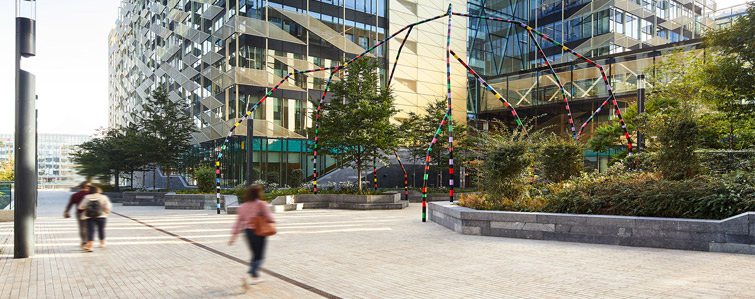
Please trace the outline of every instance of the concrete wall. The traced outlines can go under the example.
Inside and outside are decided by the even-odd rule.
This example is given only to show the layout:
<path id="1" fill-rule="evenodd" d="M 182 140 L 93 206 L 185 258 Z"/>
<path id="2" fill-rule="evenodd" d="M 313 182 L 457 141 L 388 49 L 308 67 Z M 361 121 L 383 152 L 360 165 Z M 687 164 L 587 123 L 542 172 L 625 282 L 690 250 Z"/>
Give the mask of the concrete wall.
<path id="1" fill-rule="evenodd" d="M 122 203 L 123 197 L 123 193 L 119 192 L 102 192 L 102 194 L 108 196 L 108 197 L 112 203 Z"/>
<path id="2" fill-rule="evenodd" d="M 341 209 L 369 210 L 378 209 L 402 209 L 408 206 L 407 201 L 401 201 L 401 194 L 397 193 L 392 194 L 370 195 L 331 194 L 303 194 L 293 195 L 294 203 L 299 204 L 303 204 L 304 209 L 324 208 Z"/>
<path id="3" fill-rule="evenodd" d="M 0 222 L 10 222 L 14 221 L 14 210 L 0 210 Z"/>
<path id="4" fill-rule="evenodd" d="M 173 194 L 171 193 L 164 196 L 165 209 L 174 209 L 197 210 L 213 210 L 217 209 L 217 200 L 215 194 Z M 236 197 L 232 195 L 221 195 L 220 201 L 221 209 L 225 209 L 226 197 Z"/>
<path id="5" fill-rule="evenodd" d="M 165 192 L 122 192 L 122 198 L 123 196 L 122 202 L 124 206 L 164 206 L 165 204 L 164 200 Z"/>
<path id="6" fill-rule="evenodd" d="M 430 220 L 462 234 L 588 243 L 705 251 L 755 254 L 755 212 L 748 212 L 722 220 L 710 220 L 646 217 L 537 213 L 494 211 L 480 211 L 454 205 L 448 202 L 432 202 L 428 204 Z"/>
<path id="7" fill-rule="evenodd" d="M 435 201 L 444 201 L 449 202 L 449 193 L 428 193 L 427 196 L 426 201 L 430 202 Z M 410 190 L 409 193 L 409 202 L 422 202 L 422 193 L 418 191 Z M 476 194 L 480 192 L 470 192 L 468 193 L 454 193 L 454 199 L 455 201 L 459 200 L 459 196 L 462 195 Z"/>

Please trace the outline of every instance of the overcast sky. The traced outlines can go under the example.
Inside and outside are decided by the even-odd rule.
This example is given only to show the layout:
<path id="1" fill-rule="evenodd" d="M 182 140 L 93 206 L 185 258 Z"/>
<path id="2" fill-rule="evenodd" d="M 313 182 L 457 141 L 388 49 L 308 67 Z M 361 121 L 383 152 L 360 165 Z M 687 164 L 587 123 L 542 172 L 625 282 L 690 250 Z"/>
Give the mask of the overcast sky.
<path id="1" fill-rule="evenodd" d="M 37 0 L 37 57 L 27 59 L 29 67 L 25 68 L 37 76 L 37 86 L 39 118 L 39 133 L 93 134 L 96 128 L 107 126 L 108 80 L 108 36 L 117 16 L 120 0 Z M 15 0 L 1 0 L 0 5 L 0 48 L 0 133 L 12 133 L 14 129 L 14 112 Z M 718 7 L 723 8 L 746 2 L 743 0 L 720 0 Z"/>

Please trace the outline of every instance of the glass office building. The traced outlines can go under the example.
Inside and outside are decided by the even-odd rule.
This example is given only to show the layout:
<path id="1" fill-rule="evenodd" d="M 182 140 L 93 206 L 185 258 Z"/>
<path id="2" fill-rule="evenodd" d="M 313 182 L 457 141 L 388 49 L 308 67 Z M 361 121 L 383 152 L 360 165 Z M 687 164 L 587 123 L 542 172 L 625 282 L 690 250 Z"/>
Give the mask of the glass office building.
<path id="1" fill-rule="evenodd" d="M 566 1 L 540 0 L 470 0 L 468 10 L 472 13 L 511 19 L 523 22 L 602 65 L 623 109 L 636 98 L 636 77 L 664 55 L 675 49 L 695 50 L 699 45 L 699 39 L 706 29 L 715 27 L 714 14 L 717 3 L 707 0 L 656 1 L 652 0 Z M 489 83 L 516 108 L 520 115 L 535 119 L 536 127 L 551 126 L 555 132 L 570 135 L 571 131 L 559 88 L 524 29 L 509 24 L 470 19 L 468 53 L 471 66 L 484 75 Z M 537 39 L 565 87 L 575 123 L 582 124 L 608 96 L 598 70 L 549 42 Z M 468 110 L 480 119 L 502 119 L 508 121 L 510 115 L 500 102 L 479 86 L 476 80 L 469 80 L 470 88 Z M 613 116 L 604 111 L 584 132 L 589 136 L 599 123 Z"/>
<path id="2" fill-rule="evenodd" d="M 38 134 L 38 189 L 64 189 L 72 187 L 85 180 L 85 177 L 77 174 L 76 167 L 72 159 L 72 155 L 76 152 L 78 145 L 92 139 L 86 135 L 50 134 Z M 4 162 L 13 157 L 14 153 L 13 147 L 14 141 L 14 134 L 0 134 L 0 162 Z"/>
<path id="3" fill-rule="evenodd" d="M 409 23 L 442 14 L 446 11 L 449 1 L 393 0 L 167 0 L 160 1 L 123 0 L 115 27 L 110 33 L 109 62 L 109 128 L 116 128 L 133 122 L 142 109 L 141 104 L 157 86 L 163 86 L 171 100 L 184 102 L 198 130 L 192 137 L 202 164 L 212 163 L 231 127 L 265 94 L 287 74 L 295 71 L 335 66 L 357 55 Z M 294 170 L 301 169 L 307 177 L 312 175 L 314 166 L 307 145 L 307 128 L 312 126 L 311 112 L 315 109 L 309 100 L 319 100 L 329 74 L 324 71 L 293 76 L 254 112 L 254 168 L 260 170 L 260 178 L 285 184 Z M 428 102 L 446 95 L 445 46 L 446 22 L 440 21 L 423 25 L 409 36 L 392 84 L 400 119 L 410 112 L 421 112 Z M 247 121 L 234 130 L 223 163 L 223 186 L 234 186 L 244 181 Z M 367 55 L 379 62 L 381 80 L 385 83 L 388 67 L 403 40 L 403 35 Z M 463 67 L 455 66 L 452 86 L 456 106 L 462 107 L 456 116 L 465 121 L 466 77 Z M 452 45 L 460 53 L 466 52 L 466 20 L 459 18 L 454 25 Z M 326 157 L 317 161 L 321 173 L 334 166 L 336 162 Z M 457 11 L 465 12 L 466 1 L 452 0 Z M 192 165 L 183 165 L 178 172 L 191 173 Z"/>
<path id="4" fill-rule="evenodd" d="M 735 22 L 737 18 L 746 14 L 749 5 L 755 5 L 755 2 L 751 1 L 749 3 L 745 3 L 717 10 L 715 17 L 715 21 L 718 28 L 726 28 L 730 26 Z"/>

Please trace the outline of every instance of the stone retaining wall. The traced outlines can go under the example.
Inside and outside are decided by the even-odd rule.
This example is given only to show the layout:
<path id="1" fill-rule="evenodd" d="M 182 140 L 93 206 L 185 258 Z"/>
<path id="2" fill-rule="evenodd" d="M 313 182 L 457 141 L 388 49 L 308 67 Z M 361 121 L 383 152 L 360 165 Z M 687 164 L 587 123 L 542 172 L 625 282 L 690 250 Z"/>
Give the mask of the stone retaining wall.
<path id="1" fill-rule="evenodd" d="M 14 210 L 0 210 L 0 222 L 10 222 L 14 221 Z"/>
<path id="2" fill-rule="evenodd" d="M 203 210 L 217 210 L 217 200 L 215 194 L 171 194 L 173 193 L 164 195 L 165 209 Z M 236 197 L 232 195 L 221 195 L 220 201 L 221 209 L 225 209 L 226 197 Z"/>
<path id="3" fill-rule="evenodd" d="M 449 193 L 428 193 L 426 201 L 430 202 L 439 201 L 445 201 L 449 202 Z M 422 202 L 422 193 L 417 191 L 412 190 L 409 194 L 409 202 Z M 476 194 L 480 192 L 469 192 L 467 193 L 454 193 L 454 201 L 458 201 L 460 195 Z"/>
<path id="4" fill-rule="evenodd" d="M 122 204 L 125 206 L 165 206 L 164 197 L 166 192 L 122 192 Z"/>
<path id="5" fill-rule="evenodd" d="M 396 193 L 391 194 L 369 195 L 333 194 L 299 194 L 293 196 L 294 203 L 303 205 L 303 209 L 314 209 L 321 208 L 342 209 L 369 210 L 402 209 L 408 206 L 407 202 L 401 200 L 402 194 Z"/>
<path id="6" fill-rule="evenodd" d="M 123 193 L 121 192 L 102 192 L 102 194 L 108 196 L 108 197 L 112 203 L 122 203 L 123 197 Z"/>
<path id="7" fill-rule="evenodd" d="M 755 254 L 755 212 L 748 212 L 722 220 L 711 220 L 647 217 L 538 213 L 495 211 L 480 211 L 458 206 L 448 202 L 432 202 L 428 204 L 430 220 L 462 234 L 588 243 L 705 251 Z"/>

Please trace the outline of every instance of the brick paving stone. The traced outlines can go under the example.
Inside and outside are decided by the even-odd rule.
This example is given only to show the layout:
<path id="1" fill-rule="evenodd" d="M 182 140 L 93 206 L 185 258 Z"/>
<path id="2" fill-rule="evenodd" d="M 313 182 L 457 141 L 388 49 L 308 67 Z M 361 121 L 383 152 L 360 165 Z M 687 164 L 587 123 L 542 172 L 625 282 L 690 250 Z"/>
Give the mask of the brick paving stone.
<path id="1" fill-rule="evenodd" d="M 419 222 L 420 206 L 413 203 L 408 209 L 383 211 L 308 210 L 276 214 L 279 234 L 269 238 L 264 267 L 289 278 L 343 298 L 516 298 L 623 297 L 633 298 L 666 297 L 714 298 L 726 297 L 755 298 L 755 280 L 750 279 L 755 272 L 755 256 L 631 247 L 460 235 L 431 222 Z M 239 278 L 247 270 L 244 265 L 123 217 L 112 214 L 108 220 L 108 248 L 89 253 L 78 251 L 74 220 L 59 218 L 68 193 L 40 192 L 40 210 L 37 225 L 38 248 L 34 259 L 12 260 L 12 225 L 0 222 L 0 298 L 35 297 L 41 298 L 120 297 L 177 298 L 229 297 L 314 298 L 318 295 L 285 281 L 263 274 L 269 282 L 254 286 L 245 294 L 240 293 Z M 238 258 L 248 260 L 250 255 L 242 237 L 231 248 L 226 244 L 235 215 L 215 215 L 213 211 L 164 210 L 160 207 L 125 207 L 115 204 L 115 211 Z"/>

